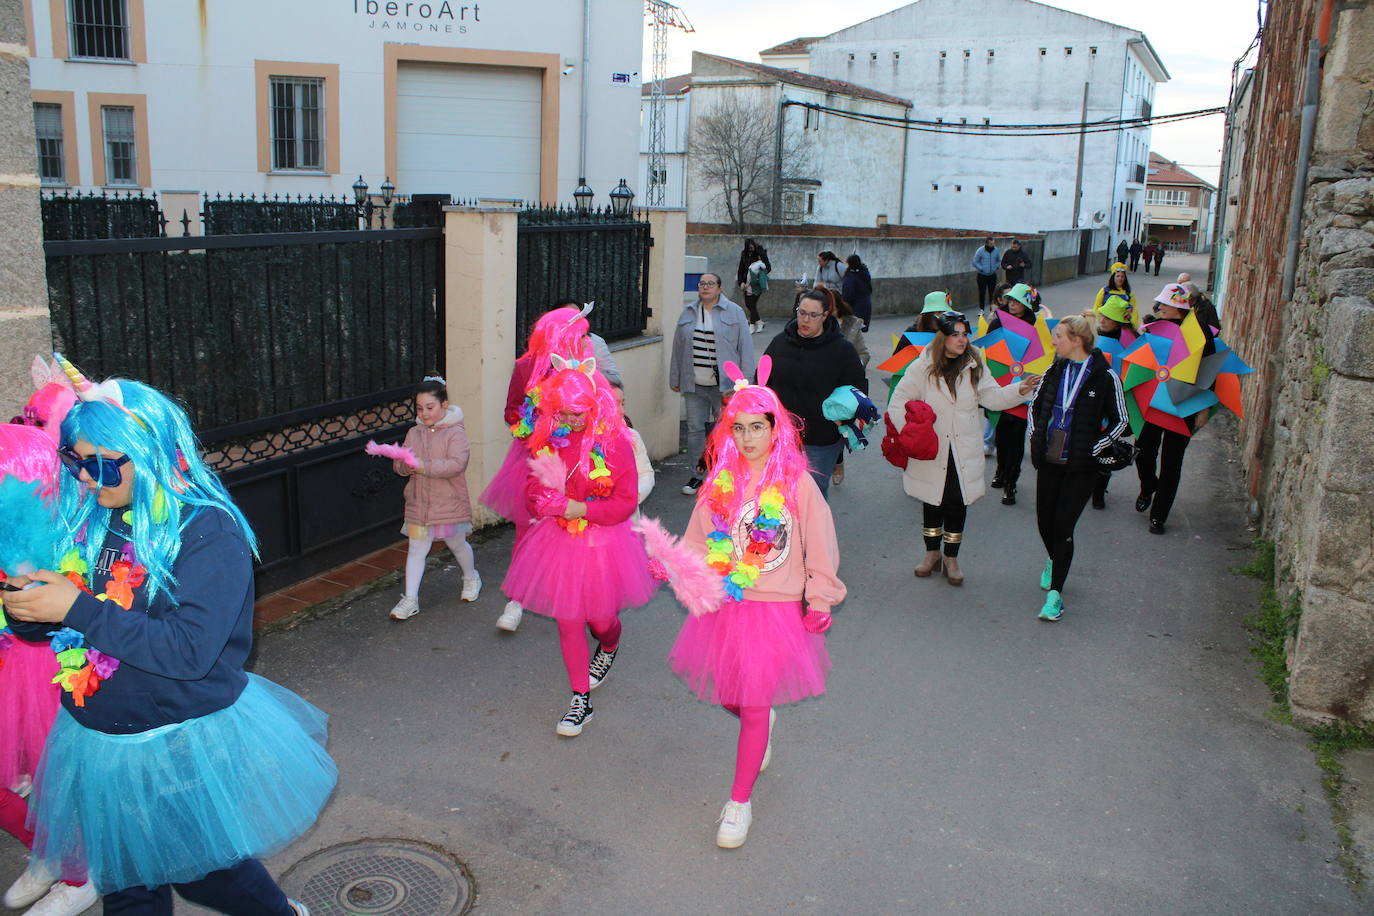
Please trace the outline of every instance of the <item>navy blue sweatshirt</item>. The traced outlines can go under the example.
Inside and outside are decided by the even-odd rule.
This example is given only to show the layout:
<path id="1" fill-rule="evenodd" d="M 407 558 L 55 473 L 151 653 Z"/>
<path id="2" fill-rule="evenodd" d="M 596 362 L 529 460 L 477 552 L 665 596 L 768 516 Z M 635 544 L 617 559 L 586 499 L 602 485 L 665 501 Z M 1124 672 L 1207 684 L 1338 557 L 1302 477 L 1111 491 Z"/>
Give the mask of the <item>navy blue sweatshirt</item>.
<path id="1" fill-rule="evenodd" d="M 232 705 L 248 683 L 243 667 L 251 648 L 254 599 L 252 555 L 238 525 L 223 509 L 187 508 L 192 514 L 182 531 L 182 546 L 174 565 L 176 606 L 164 592 L 150 602 L 148 583 L 135 589 L 130 610 L 82 591 L 61 625 L 9 621 L 16 635 L 34 642 L 46 640 L 49 633 L 66 626 L 85 634 L 87 645 L 120 660 L 121 666 L 78 708 L 65 690 L 61 699 L 67 710 L 82 726 L 110 734 L 131 734 L 199 717 Z M 110 569 L 129 540 L 129 531 L 116 514 L 94 570 L 87 575 L 88 585 L 99 595 L 110 580 Z"/>

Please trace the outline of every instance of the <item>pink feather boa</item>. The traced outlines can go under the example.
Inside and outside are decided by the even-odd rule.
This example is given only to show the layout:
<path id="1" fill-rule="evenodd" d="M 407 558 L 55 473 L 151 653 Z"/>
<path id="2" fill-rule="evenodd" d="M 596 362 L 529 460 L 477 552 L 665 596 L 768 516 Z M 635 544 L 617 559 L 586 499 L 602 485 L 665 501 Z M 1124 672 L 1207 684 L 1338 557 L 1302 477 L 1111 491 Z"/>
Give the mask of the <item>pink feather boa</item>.
<path id="1" fill-rule="evenodd" d="M 642 516 L 631 526 L 643 538 L 652 570 L 656 578 L 667 581 L 678 599 L 692 615 L 697 616 L 718 611 L 725 599 L 722 577 L 706 565 L 702 554 L 683 545 L 680 540 L 667 532 L 658 520 Z"/>
<path id="2" fill-rule="evenodd" d="M 412 468 L 418 468 L 420 463 L 413 451 L 402 446 L 391 444 L 380 444 L 370 439 L 365 446 L 365 452 L 370 455 L 401 461 L 406 465 Z"/>
<path id="3" fill-rule="evenodd" d="M 541 452 L 536 454 L 529 459 L 529 466 L 533 475 L 543 486 L 560 494 L 565 493 L 567 472 L 562 460 L 558 455 L 547 452 Z"/>

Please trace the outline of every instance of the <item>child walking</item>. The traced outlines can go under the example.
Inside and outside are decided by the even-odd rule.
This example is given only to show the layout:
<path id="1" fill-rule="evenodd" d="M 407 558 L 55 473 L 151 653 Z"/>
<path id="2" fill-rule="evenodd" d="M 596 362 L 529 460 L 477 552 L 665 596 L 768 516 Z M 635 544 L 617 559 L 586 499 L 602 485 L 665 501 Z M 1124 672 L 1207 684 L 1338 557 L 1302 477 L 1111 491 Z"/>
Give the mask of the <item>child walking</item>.
<path id="1" fill-rule="evenodd" d="M 617 655 L 621 633 L 620 610 L 647 603 L 658 585 L 648 572 L 648 559 L 641 539 L 631 530 L 630 519 L 637 506 L 637 470 L 631 443 L 608 384 L 595 370 L 595 358 L 566 362 L 556 355 L 551 359 L 557 371 L 539 386 L 540 412 L 530 437 L 531 465 L 526 485 L 527 507 L 532 519 L 529 531 L 517 548 L 503 585 L 506 594 L 528 610 L 557 620 L 560 646 L 572 694 L 568 709 L 555 728 L 562 737 L 577 737 L 593 714 L 589 691 L 604 682 Z M 598 641 L 594 658 L 587 644 L 587 630 Z"/>
<path id="2" fill-rule="evenodd" d="M 405 524 L 402 530 L 409 540 L 403 595 L 390 612 L 391 619 L 407 620 L 420 611 L 418 592 L 431 546 L 436 539 L 445 541 L 463 572 L 461 601 L 477 601 L 483 583 L 476 569 L 472 547 L 466 540 L 472 529 L 470 503 L 465 474 L 471 452 L 460 407 L 449 404 L 445 378 L 429 375 L 415 388 L 416 425 L 409 430 L 403 444 L 419 460 L 416 468 L 399 459 L 392 461 L 396 473 L 409 477 L 405 490 Z"/>
<path id="3" fill-rule="evenodd" d="M 717 844 L 724 849 L 744 845 L 752 819 L 751 795 L 757 776 L 769 764 L 774 707 L 824 693 L 830 661 L 822 634 L 829 628 L 831 609 L 845 598 L 846 588 L 838 578 L 839 552 L 830 508 L 808 468 L 795 417 L 787 412 L 773 391 L 765 387 L 772 361 L 766 356 L 759 361 L 757 385 L 749 385 L 732 363 L 725 368 L 737 385 L 708 441 L 710 475 L 701 489 L 683 541 L 725 579 L 726 600 L 717 612 L 687 617 L 668 658 L 672 668 L 699 698 L 721 706 L 740 720 L 734 780 L 718 826 Z"/>

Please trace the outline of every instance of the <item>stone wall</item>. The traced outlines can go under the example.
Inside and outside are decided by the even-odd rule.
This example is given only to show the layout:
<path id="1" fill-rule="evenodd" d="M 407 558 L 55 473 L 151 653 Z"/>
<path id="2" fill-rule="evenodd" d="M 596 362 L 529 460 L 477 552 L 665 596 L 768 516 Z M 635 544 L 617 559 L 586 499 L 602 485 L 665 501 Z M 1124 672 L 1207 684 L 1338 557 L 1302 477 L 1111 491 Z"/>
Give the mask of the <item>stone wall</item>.
<path id="1" fill-rule="evenodd" d="M 27 369 L 34 355 L 50 349 L 51 344 L 39 209 L 39 194 L 23 0 L 0 0 L 0 122 L 7 126 L 0 133 L 0 221 L 0 422 L 12 416 L 33 390 Z"/>
<path id="2" fill-rule="evenodd" d="M 1279 302 L 1289 193 L 1296 158 L 1274 159 L 1275 150 L 1293 152 L 1302 80 L 1294 81 L 1315 23 L 1316 3 L 1305 3 L 1304 10 L 1276 7 L 1264 35 L 1271 52 L 1262 56 L 1257 75 L 1263 82 L 1249 126 L 1257 153 L 1244 172 L 1236 246 L 1230 268 L 1226 337 L 1258 371 L 1243 383 L 1247 415 L 1240 428 L 1245 467 L 1261 516 L 1263 535 L 1275 541 L 1279 588 L 1285 599 L 1296 596 L 1302 612 L 1289 652 L 1290 698 L 1296 718 L 1311 723 L 1340 719 L 1374 723 L 1374 420 L 1374 141 L 1374 6 L 1347 7 L 1337 12 L 1324 66 L 1318 123 L 1304 201 L 1301 250 L 1293 299 Z"/>

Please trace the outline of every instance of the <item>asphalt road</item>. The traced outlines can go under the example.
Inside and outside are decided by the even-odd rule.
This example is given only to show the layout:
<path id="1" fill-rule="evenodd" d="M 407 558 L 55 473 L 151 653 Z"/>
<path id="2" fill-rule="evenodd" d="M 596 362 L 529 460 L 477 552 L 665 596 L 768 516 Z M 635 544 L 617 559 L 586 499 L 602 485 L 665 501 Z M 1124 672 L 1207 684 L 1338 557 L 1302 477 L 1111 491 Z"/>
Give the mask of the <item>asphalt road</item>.
<path id="1" fill-rule="evenodd" d="M 459 604 L 456 566 L 431 571 L 423 584 L 421 614 L 404 624 L 385 619 L 399 591 L 393 587 L 260 639 L 253 666 L 329 711 L 341 785 L 315 830 L 269 864 L 278 874 L 312 850 L 361 837 L 412 837 L 446 847 L 472 870 L 482 914 L 1367 913 L 1343 881 L 1317 770 L 1299 732 L 1272 722 L 1241 621 L 1256 607 L 1255 585 L 1228 572 L 1247 558 L 1250 538 L 1228 440 L 1232 425 L 1211 423 L 1188 451 L 1183 487 L 1165 536 L 1153 537 L 1131 505 L 1137 488 L 1129 472 L 1112 485 L 1107 511 L 1085 511 L 1062 622 L 1040 623 L 1038 575 L 1045 558 L 1034 525 L 1034 471 L 1026 468 L 1019 505 L 1004 508 L 993 494 L 972 506 L 961 559 L 968 579 L 963 588 L 911 576 L 921 551 L 919 507 L 875 448 L 848 458 L 848 481 L 831 491 L 849 595 L 828 638 L 835 668 L 825 697 L 780 709 L 772 765 L 754 790 L 754 826 L 742 850 L 719 850 L 713 823 L 729 791 L 736 720 L 692 698 L 664 662 L 684 614 L 667 593 L 625 616 L 623 648 L 610 679 L 594 695 L 596 717 L 576 740 L 553 734 L 569 697 L 553 624 L 530 614 L 515 635 L 496 631 L 509 531 L 476 548 L 486 587 L 478 603 Z M 687 469 L 682 459 L 663 467 L 645 510 L 680 532 L 692 501 L 677 492 Z M 1049 302 L 1068 305 L 1097 287 L 1081 280 L 1045 291 Z M 881 319 L 872 330 L 876 353 L 906 320 Z M 12 842 L 4 852 L 5 881 L 21 868 L 20 849 Z"/>

